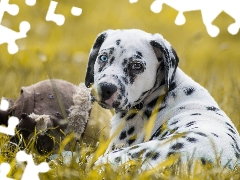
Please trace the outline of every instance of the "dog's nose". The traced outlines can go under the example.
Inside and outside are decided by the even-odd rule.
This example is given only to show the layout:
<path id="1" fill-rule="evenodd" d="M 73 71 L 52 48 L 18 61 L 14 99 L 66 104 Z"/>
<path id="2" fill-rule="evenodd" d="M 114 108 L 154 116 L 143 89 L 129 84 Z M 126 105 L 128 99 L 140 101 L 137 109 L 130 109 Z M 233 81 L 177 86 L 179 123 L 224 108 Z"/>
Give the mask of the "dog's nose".
<path id="1" fill-rule="evenodd" d="M 102 97 L 103 102 L 104 101 L 107 100 L 117 91 L 117 87 L 113 84 L 109 83 L 101 83 L 99 84 L 100 86 L 100 93 Z"/>

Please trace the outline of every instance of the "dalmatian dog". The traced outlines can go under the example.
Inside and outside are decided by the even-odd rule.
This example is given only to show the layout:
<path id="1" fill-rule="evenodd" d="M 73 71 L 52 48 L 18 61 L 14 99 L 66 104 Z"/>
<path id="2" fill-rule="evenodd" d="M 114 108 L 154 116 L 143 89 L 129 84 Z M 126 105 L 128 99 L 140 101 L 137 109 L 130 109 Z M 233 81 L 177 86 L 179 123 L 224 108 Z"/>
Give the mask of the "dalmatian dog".
<path id="1" fill-rule="evenodd" d="M 150 34 L 140 30 L 132 29 L 130 30 L 108 30 L 99 34 L 91 50 L 85 80 L 85 85 L 92 88 L 92 93 L 93 99 L 99 103 L 102 107 L 115 110 L 115 114 L 111 120 L 111 128 L 110 137 L 111 141 L 105 153 L 97 160 L 96 164 L 103 164 L 108 163 L 116 165 L 120 165 L 131 160 L 141 161 L 141 168 L 144 169 L 155 167 L 174 155 L 179 155 L 180 161 L 185 162 L 192 158 L 203 164 L 210 163 L 232 168 L 239 163 L 240 151 L 240 138 L 237 130 L 229 118 L 219 107 L 209 92 L 183 72 L 178 66 L 179 59 L 175 51 L 167 40 L 166 40 L 159 34 Z"/>

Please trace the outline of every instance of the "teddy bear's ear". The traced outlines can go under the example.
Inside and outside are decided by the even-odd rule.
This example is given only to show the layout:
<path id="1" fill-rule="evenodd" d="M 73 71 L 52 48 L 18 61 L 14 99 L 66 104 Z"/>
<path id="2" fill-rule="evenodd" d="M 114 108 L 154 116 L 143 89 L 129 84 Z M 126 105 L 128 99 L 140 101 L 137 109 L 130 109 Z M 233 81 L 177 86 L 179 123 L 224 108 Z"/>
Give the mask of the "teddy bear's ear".
<path id="1" fill-rule="evenodd" d="M 15 102 L 12 108 L 13 110 L 13 116 L 20 118 L 23 112 L 24 113 L 29 114 L 33 112 L 34 108 L 34 90 L 33 86 L 28 86 L 30 87 L 22 87 L 21 86 L 20 95 Z"/>

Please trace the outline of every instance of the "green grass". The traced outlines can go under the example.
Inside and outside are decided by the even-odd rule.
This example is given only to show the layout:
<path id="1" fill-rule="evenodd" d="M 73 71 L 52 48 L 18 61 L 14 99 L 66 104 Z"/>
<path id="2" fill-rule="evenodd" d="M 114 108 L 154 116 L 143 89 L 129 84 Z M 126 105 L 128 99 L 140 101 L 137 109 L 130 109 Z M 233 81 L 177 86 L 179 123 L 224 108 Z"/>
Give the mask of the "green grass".
<path id="1" fill-rule="evenodd" d="M 201 13 L 198 11 L 185 14 L 187 21 L 183 26 L 177 26 L 173 23 L 178 12 L 164 4 L 161 14 L 155 14 L 150 11 L 149 7 L 153 0 L 146 1 L 142 0 L 135 4 L 129 4 L 128 0 L 117 1 L 111 0 L 104 0 L 98 1 L 94 0 L 64 1 L 58 0 L 59 4 L 55 13 L 62 13 L 66 18 L 65 24 L 60 27 L 52 22 L 46 22 L 45 18 L 49 3 L 49 1 L 38 1 L 34 7 L 29 7 L 25 5 L 24 1 L 10 0 L 10 2 L 18 4 L 20 8 L 19 14 L 15 18 L 5 13 L 3 19 L 3 24 L 17 31 L 19 23 L 23 20 L 29 21 L 31 25 L 31 29 L 28 34 L 28 37 L 17 42 L 21 49 L 16 55 L 8 55 L 6 44 L 0 45 L 0 96 L 16 99 L 19 94 L 20 87 L 30 85 L 49 77 L 63 79 L 76 84 L 84 81 L 89 51 L 98 33 L 105 29 L 128 28 L 139 28 L 152 33 L 161 33 L 173 46 L 177 52 L 180 58 L 179 66 L 196 81 L 208 89 L 219 105 L 223 109 L 233 122 L 239 131 L 240 129 L 240 118 L 239 114 L 240 106 L 240 62 L 239 47 L 240 33 L 234 36 L 230 35 L 227 31 L 227 26 L 235 21 L 223 12 L 213 23 L 222 29 L 218 37 L 212 38 L 208 35 L 201 19 Z M 89 138 L 81 144 L 80 157 L 80 162 L 69 165 L 64 165 L 59 161 L 51 164 L 52 170 L 45 174 L 40 175 L 41 179 L 162 179 L 240 179 L 240 171 L 238 166 L 235 170 L 229 170 L 220 168 L 202 167 L 191 172 L 188 171 L 188 165 L 170 165 L 177 159 L 171 159 L 163 165 L 152 171 L 138 173 L 139 162 L 131 162 L 131 166 L 126 165 L 118 168 L 115 172 L 108 166 L 105 167 L 105 171 L 99 174 L 99 169 L 93 169 L 89 161 L 89 156 L 95 156 L 95 148 L 91 146 L 93 140 L 99 137 L 96 131 L 91 131 L 87 134 L 94 139 Z M 19 179 L 23 171 L 21 167 L 16 165 L 15 158 L 16 148 L 13 152 L 8 145 L 9 137 L 2 135 L 0 139 L 0 162 L 9 162 L 12 168 L 9 176 Z M 72 6 L 82 7 L 84 13 L 79 17 L 75 17 L 70 14 L 70 10 Z M 48 72 L 42 60 L 44 55 L 47 61 Z M 44 160 L 44 157 L 36 156 L 36 162 Z M 92 121 L 91 125 L 95 127 L 99 119 L 95 118 L 96 123 Z M 104 124 L 109 121 L 101 121 L 101 130 Z M 103 117 L 106 120 L 109 116 Z"/>

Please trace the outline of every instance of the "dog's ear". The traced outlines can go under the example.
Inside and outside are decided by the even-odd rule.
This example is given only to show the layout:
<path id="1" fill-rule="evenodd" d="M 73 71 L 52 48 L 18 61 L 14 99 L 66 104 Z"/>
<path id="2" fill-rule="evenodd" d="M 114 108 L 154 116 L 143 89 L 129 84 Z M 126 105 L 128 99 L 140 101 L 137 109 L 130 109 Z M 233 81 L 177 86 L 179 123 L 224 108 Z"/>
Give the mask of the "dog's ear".
<path id="1" fill-rule="evenodd" d="M 100 49 L 102 44 L 105 40 L 107 37 L 108 33 L 110 30 L 106 31 L 105 31 L 99 34 L 96 39 L 94 44 L 90 52 L 89 59 L 88 63 L 87 70 L 85 78 L 85 83 L 86 87 L 90 87 L 90 86 L 94 81 L 94 66 L 99 50 Z"/>
<path id="2" fill-rule="evenodd" d="M 175 84 L 174 79 L 175 73 L 178 65 L 179 59 L 175 51 L 172 47 L 169 42 L 168 42 L 159 34 L 155 34 L 153 35 L 154 39 L 150 41 L 151 46 L 152 46 L 156 56 L 159 61 L 163 60 L 165 72 L 165 82 L 169 91 L 173 90 L 175 88 Z"/>

